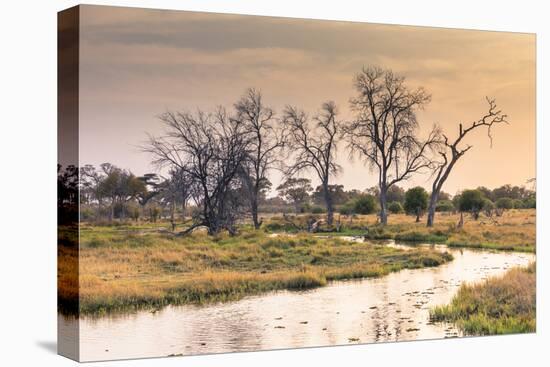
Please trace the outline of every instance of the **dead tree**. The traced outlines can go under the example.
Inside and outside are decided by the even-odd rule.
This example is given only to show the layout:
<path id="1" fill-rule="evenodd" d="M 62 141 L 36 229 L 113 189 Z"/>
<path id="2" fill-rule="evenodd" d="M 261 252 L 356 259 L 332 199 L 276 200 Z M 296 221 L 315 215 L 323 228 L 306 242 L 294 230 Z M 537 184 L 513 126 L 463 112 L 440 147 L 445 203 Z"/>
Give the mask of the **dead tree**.
<path id="1" fill-rule="evenodd" d="M 262 94 L 257 90 L 250 88 L 245 94 L 234 106 L 237 112 L 236 119 L 243 124 L 244 129 L 249 136 L 249 148 L 247 152 L 246 158 L 241 166 L 240 177 L 243 182 L 243 186 L 246 191 L 246 198 L 249 202 L 252 219 L 255 229 L 259 228 L 261 224 L 258 215 L 258 208 L 260 195 L 269 188 L 270 184 L 267 175 L 270 170 L 279 162 L 280 155 L 279 153 L 284 144 L 284 133 L 282 129 L 278 129 L 276 125 L 275 115 L 272 109 L 264 105 L 262 99 Z"/>
<path id="2" fill-rule="evenodd" d="M 433 145 L 437 143 L 438 129 L 434 127 L 426 140 L 421 140 L 417 134 L 419 127 L 416 115 L 417 110 L 422 109 L 431 99 L 430 95 L 422 88 L 411 90 L 405 85 L 405 78 L 394 74 L 391 70 L 386 70 L 376 67 L 367 67 L 355 76 L 354 85 L 358 93 L 357 97 L 351 99 L 351 106 L 356 118 L 344 127 L 344 135 L 352 156 L 356 154 L 367 162 L 378 177 L 380 212 L 379 218 L 382 225 L 387 224 L 387 195 L 388 189 L 399 182 L 406 180 L 413 174 L 431 166 L 430 152 Z"/>
<path id="3" fill-rule="evenodd" d="M 320 180 L 327 212 L 327 225 L 333 226 L 334 207 L 329 184 L 330 178 L 339 172 L 340 166 L 335 162 L 337 150 L 337 144 L 342 123 L 337 118 L 338 112 L 334 102 L 330 101 L 323 104 L 320 113 L 313 118 L 314 125 L 310 127 L 310 121 L 306 113 L 294 106 L 287 106 L 284 111 L 283 122 L 288 132 L 288 147 L 294 157 L 293 163 L 286 167 L 286 175 L 291 176 L 303 171 L 313 171 Z"/>
<path id="4" fill-rule="evenodd" d="M 459 159 L 474 146 L 468 145 L 462 148 L 460 146 L 466 136 L 472 131 L 476 129 L 486 127 L 488 137 L 492 146 L 492 139 L 491 130 L 493 126 L 503 123 L 507 123 L 507 115 L 503 114 L 501 110 L 498 109 L 494 99 L 486 98 L 489 106 L 486 114 L 478 120 L 471 123 L 468 127 L 464 128 L 462 122 L 459 126 L 459 133 L 454 141 L 450 141 L 446 135 L 442 133 L 442 139 L 437 152 L 442 161 L 435 163 L 434 174 L 434 179 L 432 185 L 432 190 L 428 207 L 427 227 L 432 227 L 434 223 L 436 205 L 443 186 Z"/>
<path id="5" fill-rule="evenodd" d="M 234 208 L 235 201 L 232 197 L 234 191 L 238 185 L 237 174 L 246 156 L 248 147 L 247 135 L 243 128 L 243 124 L 235 119 L 229 117 L 224 109 L 220 108 L 215 113 L 210 114 L 199 111 L 195 114 L 184 112 L 167 112 L 161 115 L 160 119 L 167 128 L 165 135 L 160 137 L 150 136 L 149 142 L 143 149 L 153 155 L 153 163 L 160 167 L 176 168 L 184 172 L 193 180 L 196 191 L 193 195 L 195 201 L 200 210 L 199 214 L 193 218 L 195 223 L 183 233 L 191 232 L 195 227 L 206 226 L 209 234 L 215 234 L 224 229 L 228 230 L 231 234 L 235 233 L 235 224 L 239 211 Z"/>

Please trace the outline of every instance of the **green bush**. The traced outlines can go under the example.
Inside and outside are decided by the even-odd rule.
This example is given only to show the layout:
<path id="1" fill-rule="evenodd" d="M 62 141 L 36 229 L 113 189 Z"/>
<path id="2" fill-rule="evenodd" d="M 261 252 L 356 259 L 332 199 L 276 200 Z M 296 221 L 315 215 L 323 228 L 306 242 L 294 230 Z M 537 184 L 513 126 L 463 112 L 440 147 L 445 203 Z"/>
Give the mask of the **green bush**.
<path id="1" fill-rule="evenodd" d="M 92 209 L 88 208 L 81 208 L 80 211 L 80 219 L 83 221 L 89 221 L 95 218 L 95 213 Z"/>
<path id="2" fill-rule="evenodd" d="M 453 202 L 449 200 L 440 200 L 436 205 L 436 212 L 450 212 L 454 210 L 455 208 Z"/>
<path id="3" fill-rule="evenodd" d="M 359 214 L 371 214 L 375 212 L 376 210 L 376 200 L 374 196 L 367 194 L 368 195 L 363 195 L 355 200 L 353 206 L 354 213 Z"/>
<path id="4" fill-rule="evenodd" d="M 523 207 L 527 209 L 535 209 L 536 207 L 536 198 L 529 198 L 523 200 Z"/>
<path id="5" fill-rule="evenodd" d="M 313 206 L 311 209 L 311 213 L 314 214 L 321 214 L 326 212 L 325 208 L 321 206 Z"/>
<path id="6" fill-rule="evenodd" d="M 393 214 L 397 214 L 403 212 L 403 208 L 401 204 L 402 203 L 396 202 L 395 201 L 388 204 L 388 211 Z"/>
<path id="7" fill-rule="evenodd" d="M 339 213 L 343 215 L 350 215 L 354 214 L 354 211 L 353 202 L 349 202 L 344 204 L 339 208 Z"/>
<path id="8" fill-rule="evenodd" d="M 495 204 L 490 200 L 486 198 L 485 198 L 483 202 L 483 210 L 487 211 L 492 210 L 495 208 Z"/>
<path id="9" fill-rule="evenodd" d="M 523 201 L 518 199 L 514 199 L 516 200 L 513 200 L 513 208 L 516 209 L 523 209 L 524 207 Z"/>
<path id="10" fill-rule="evenodd" d="M 504 197 L 498 199 L 495 204 L 496 204 L 497 208 L 502 209 L 510 209 L 514 208 L 514 200 L 510 198 L 506 197 Z"/>

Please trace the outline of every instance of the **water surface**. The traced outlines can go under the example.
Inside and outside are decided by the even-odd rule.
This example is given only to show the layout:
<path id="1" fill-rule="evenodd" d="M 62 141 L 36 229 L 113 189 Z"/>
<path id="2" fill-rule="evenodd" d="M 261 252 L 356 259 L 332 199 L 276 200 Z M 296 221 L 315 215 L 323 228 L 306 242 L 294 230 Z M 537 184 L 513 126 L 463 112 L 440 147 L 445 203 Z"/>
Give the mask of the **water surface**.
<path id="1" fill-rule="evenodd" d="M 448 324 L 434 324 L 429 322 L 429 309 L 434 306 L 448 303 L 463 282 L 481 281 L 490 276 L 502 274 L 512 266 L 525 266 L 536 258 L 533 254 L 462 249 L 448 249 L 444 246 L 436 246 L 438 250 L 452 252 L 454 260 L 439 267 L 400 271 L 380 278 L 332 282 L 325 287 L 304 291 L 278 291 L 256 296 L 251 296 L 239 301 L 205 306 L 170 306 L 156 312 L 144 311 L 123 316 L 96 318 L 81 318 L 80 323 L 80 356 L 82 361 L 246 351 L 286 348 L 338 345 L 347 344 L 428 339 L 462 336 L 456 328 Z M 60 324 L 76 322 L 60 317 Z M 403 248 L 410 246 L 389 244 Z"/>

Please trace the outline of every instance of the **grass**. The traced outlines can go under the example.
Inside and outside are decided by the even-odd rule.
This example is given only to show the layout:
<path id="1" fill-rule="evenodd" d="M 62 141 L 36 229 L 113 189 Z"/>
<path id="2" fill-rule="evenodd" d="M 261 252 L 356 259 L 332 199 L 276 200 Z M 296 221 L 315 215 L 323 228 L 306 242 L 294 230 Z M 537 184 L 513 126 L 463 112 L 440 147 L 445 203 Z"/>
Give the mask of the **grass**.
<path id="1" fill-rule="evenodd" d="M 469 335 L 486 335 L 533 332 L 536 330 L 536 266 L 533 262 L 528 268 L 515 268 L 508 271 L 504 276 L 492 278 L 481 284 L 462 285 L 458 292 L 449 305 L 434 308 L 430 312 L 431 320 L 437 322 L 443 321 L 456 323 L 459 328 Z"/>
<path id="2" fill-rule="evenodd" d="M 350 222 L 347 218 L 342 217 L 342 232 L 332 232 L 331 235 L 359 235 L 374 240 L 391 239 L 403 242 L 417 242 L 446 244 L 452 247 L 460 247 L 483 248 L 498 250 L 508 250 L 524 252 L 536 252 L 536 209 L 516 209 L 506 211 L 501 217 L 488 218 L 481 214 L 479 220 L 472 220 L 468 214 L 464 216 L 465 221 L 463 229 L 456 229 L 459 218 L 458 214 L 437 213 L 434 227 L 428 229 L 424 221 L 416 224 L 415 217 L 402 214 L 393 214 L 389 216 L 388 224 L 384 227 L 376 223 L 376 215 L 359 215 Z M 290 227 L 284 223 L 280 217 L 269 218 L 266 228 L 274 232 L 280 232 L 287 228 L 291 232 L 296 232 L 296 228 Z M 301 221 L 303 216 L 296 220 Z"/>
<path id="3" fill-rule="evenodd" d="M 243 230 L 240 235 L 233 237 L 224 234 L 214 237 L 198 232 L 186 237 L 177 237 L 158 230 L 161 225 L 141 226 L 81 226 L 80 256 L 78 260 L 79 279 L 74 278 L 76 249 L 60 246 L 59 267 L 60 312 L 73 314 L 77 309 L 81 314 L 98 315 L 114 312 L 141 309 L 155 309 L 170 304 L 198 304 L 210 302 L 237 300 L 247 295 L 282 289 L 300 290 L 323 286 L 330 280 L 381 276 L 400 269 L 436 266 L 451 260 L 452 255 L 428 249 L 417 249 L 406 251 L 377 244 L 352 242 L 337 238 L 317 238 L 307 234 L 271 236 L 262 231 Z"/>
<path id="4" fill-rule="evenodd" d="M 247 295 L 282 289 L 297 290 L 322 286 L 332 280 L 381 276 L 405 268 L 436 266 L 450 260 L 451 256 L 428 249 L 400 250 L 373 243 L 348 242 L 337 236 L 362 235 L 373 240 L 390 239 L 401 241 L 444 243 L 452 246 L 535 252 L 535 210 L 508 210 L 496 222 L 482 215 L 477 222 L 466 216 L 464 227 L 457 230 L 458 215 L 438 214 L 434 228 L 427 228 L 424 223 L 415 223 L 414 217 L 399 214 L 390 216 L 388 226 L 376 225 L 376 215 L 357 216 L 350 222 L 342 217 L 342 231 L 335 233 L 325 233 L 328 237 L 318 238 L 306 233 L 297 233 L 296 229 L 277 215 L 266 218 L 263 231 L 255 231 L 245 224 L 241 225 L 241 234 L 233 238 L 224 234 L 214 237 L 199 232 L 187 237 L 175 237 L 168 232 L 169 223 L 120 223 L 94 226 L 82 224 L 80 230 L 80 257 L 76 246 L 78 233 L 72 228 L 60 232 L 58 288 L 60 311 L 67 313 L 99 314 L 145 308 L 154 309 L 170 304 L 182 304 L 237 300 Z M 292 220 L 306 222 L 307 216 L 303 215 Z M 292 236 L 284 234 L 287 230 L 296 234 Z M 269 232 L 279 233 L 275 238 Z"/>

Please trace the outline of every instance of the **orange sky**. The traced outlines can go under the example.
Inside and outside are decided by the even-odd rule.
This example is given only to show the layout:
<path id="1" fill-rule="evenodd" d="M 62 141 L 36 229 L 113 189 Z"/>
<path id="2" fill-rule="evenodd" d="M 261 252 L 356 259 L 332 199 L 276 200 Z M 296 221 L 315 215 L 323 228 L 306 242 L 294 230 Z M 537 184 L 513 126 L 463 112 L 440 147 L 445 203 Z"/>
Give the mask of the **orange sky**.
<path id="1" fill-rule="evenodd" d="M 344 119 L 349 117 L 349 100 L 354 94 L 352 78 L 365 65 L 378 65 L 404 75 L 411 87 L 424 86 L 432 95 L 432 101 L 419 116 L 422 135 L 436 122 L 451 136 L 456 134 L 458 122 L 468 123 L 486 112 L 485 96 L 496 98 L 497 104 L 509 117 L 510 124 L 494 128 L 492 149 L 485 131 L 480 130 L 468 137 L 467 143 L 475 146 L 458 164 L 443 190 L 454 194 L 457 190 L 482 185 L 494 187 L 507 183 L 521 185 L 535 175 L 535 34 L 526 34 L 295 19 L 90 6 L 81 6 L 80 93 L 80 164 L 110 162 L 139 174 L 153 171 L 148 157 L 136 147 L 146 139 L 146 133 L 159 134 L 163 128 L 155 116 L 169 109 L 211 109 L 218 105 L 231 106 L 248 86 L 261 89 L 266 103 L 279 111 L 285 104 L 295 104 L 313 113 L 328 99 L 336 101 Z M 351 162 L 342 143 L 337 157 L 344 170 L 334 181 L 350 188 L 362 189 L 376 184 L 376 176 L 359 160 Z M 415 176 L 401 186 L 421 185 L 429 188 L 429 174 Z M 274 186 L 279 183 L 279 175 L 273 175 Z"/>

